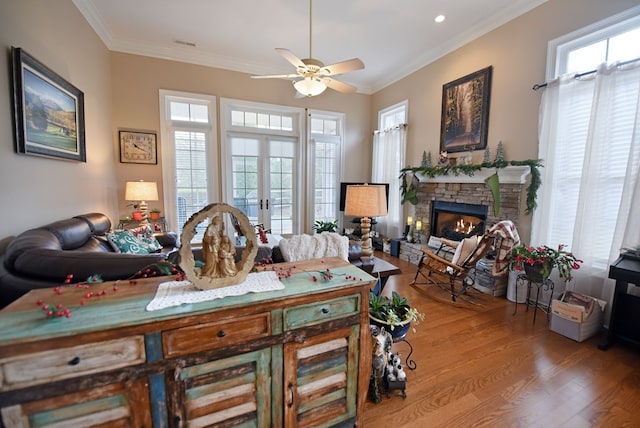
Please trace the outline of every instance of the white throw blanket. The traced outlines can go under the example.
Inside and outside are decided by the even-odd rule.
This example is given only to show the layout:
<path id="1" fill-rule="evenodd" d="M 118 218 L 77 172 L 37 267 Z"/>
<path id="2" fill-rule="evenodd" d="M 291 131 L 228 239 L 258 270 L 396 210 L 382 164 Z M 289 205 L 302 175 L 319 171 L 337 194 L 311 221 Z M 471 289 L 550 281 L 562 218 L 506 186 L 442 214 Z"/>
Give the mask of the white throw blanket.
<path id="1" fill-rule="evenodd" d="M 281 240 L 279 246 L 282 254 L 285 261 L 296 261 L 327 257 L 339 257 L 348 261 L 349 242 L 348 237 L 331 232 L 323 232 L 320 234 L 311 235 L 305 234 L 292 236 L 291 238 Z"/>

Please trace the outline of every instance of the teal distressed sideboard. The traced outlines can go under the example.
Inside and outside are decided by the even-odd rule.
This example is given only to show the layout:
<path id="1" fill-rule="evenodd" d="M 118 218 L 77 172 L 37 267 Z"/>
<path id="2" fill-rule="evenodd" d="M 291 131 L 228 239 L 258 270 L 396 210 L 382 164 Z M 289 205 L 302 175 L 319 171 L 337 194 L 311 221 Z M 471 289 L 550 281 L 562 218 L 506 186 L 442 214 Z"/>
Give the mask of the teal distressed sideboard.
<path id="1" fill-rule="evenodd" d="M 0 312 L 0 418 L 4 427 L 67 426 L 193 427 L 208 426 L 361 426 L 369 379 L 371 358 L 368 312 L 368 294 L 376 279 L 345 261 L 331 258 L 273 265 L 279 271 L 290 272 L 292 276 L 282 279 L 284 290 L 248 294 L 154 311 L 144 310 L 155 294 L 158 284 L 168 278 L 145 279 L 133 284 L 126 281 L 90 285 L 88 289 L 71 286 L 61 287 L 60 295 L 53 289 L 33 290 Z M 71 318 L 47 318 L 40 306 L 47 303 L 59 303 L 71 310 Z M 334 277 L 329 281 L 323 281 L 319 272 L 329 268 Z"/>

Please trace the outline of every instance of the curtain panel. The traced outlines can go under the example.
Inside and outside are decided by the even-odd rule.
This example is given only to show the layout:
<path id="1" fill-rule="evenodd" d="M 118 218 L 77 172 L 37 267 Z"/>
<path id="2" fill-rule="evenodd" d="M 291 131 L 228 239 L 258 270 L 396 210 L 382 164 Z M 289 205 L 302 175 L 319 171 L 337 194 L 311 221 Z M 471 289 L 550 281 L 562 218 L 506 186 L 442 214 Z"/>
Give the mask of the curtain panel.
<path id="1" fill-rule="evenodd" d="M 403 124 L 394 128 L 382 131 L 375 131 L 373 139 L 373 150 L 372 183 L 389 183 L 388 216 L 377 218 L 378 223 L 375 230 L 383 236 L 391 238 L 397 238 L 402 236 L 404 227 L 403 220 L 403 211 L 400 193 L 400 171 L 405 165 L 407 125 Z"/>
<path id="2" fill-rule="evenodd" d="M 564 76 L 548 83 L 541 102 L 539 127 L 539 157 L 543 160 L 542 183 L 537 207 L 532 220 L 532 245 L 550 245 L 567 244 L 578 258 L 584 260 L 582 267 L 575 271 L 575 278 L 568 288 L 611 302 L 614 282 L 607 278 L 609 264 L 617 258 L 622 247 L 640 245 L 640 142 L 640 61 L 623 66 L 602 64 L 596 72 L 584 77 Z"/>

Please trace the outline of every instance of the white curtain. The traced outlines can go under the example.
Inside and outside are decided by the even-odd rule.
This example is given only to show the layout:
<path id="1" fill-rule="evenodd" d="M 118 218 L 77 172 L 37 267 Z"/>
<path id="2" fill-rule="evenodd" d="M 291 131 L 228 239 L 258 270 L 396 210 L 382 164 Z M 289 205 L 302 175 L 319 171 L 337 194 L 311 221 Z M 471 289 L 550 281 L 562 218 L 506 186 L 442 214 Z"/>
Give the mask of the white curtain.
<path id="1" fill-rule="evenodd" d="M 567 244 L 578 258 L 584 260 L 582 267 L 574 273 L 575 279 L 568 288 L 611 302 L 613 291 L 613 281 L 608 279 L 608 266 L 619 256 L 621 247 L 640 245 L 640 61 L 625 65 L 601 65 L 596 72 L 580 78 L 565 76 L 548 83 L 542 99 L 540 115 L 539 156 L 544 162 L 538 205 L 532 220 L 532 245 L 550 245 Z"/>
<path id="2" fill-rule="evenodd" d="M 391 129 L 375 132 L 373 140 L 373 150 L 372 183 L 389 183 L 388 216 L 377 218 L 378 223 L 375 228 L 377 232 L 386 237 L 393 238 L 400 238 L 403 233 L 403 213 L 400 194 L 400 171 L 405 165 L 406 143 L 406 123 Z"/>

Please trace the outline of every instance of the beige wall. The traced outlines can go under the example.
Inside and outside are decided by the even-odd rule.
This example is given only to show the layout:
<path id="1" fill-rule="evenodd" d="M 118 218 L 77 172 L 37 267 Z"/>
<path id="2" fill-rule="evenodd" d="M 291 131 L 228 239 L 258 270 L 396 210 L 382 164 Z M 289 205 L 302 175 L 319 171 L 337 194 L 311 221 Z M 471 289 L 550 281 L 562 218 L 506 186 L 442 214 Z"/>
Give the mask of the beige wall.
<path id="1" fill-rule="evenodd" d="M 3 50 L 0 73 L 0 243 L 8 237 L 33 227 L 81 213 L 99 211 L 111 215 L 116 215 L 117 204 L 115 190 L 114 158 L 111 143 L 111 80 L 109 66 L 109 52 L 70 0 L 66 1 L 24 0 L 1 0 L 0 5 L 0 45 Z M 74 162 L 16 154 L 14 149 L 9 68 L 10 46 L 20 47 L 85 93 L 85 102 L 87 163 Z"/>
<path id="2" fill-rule="evenodd" d="M 549 41 L 639 4 L 637 0 L 550 0 L 540 6 L 399 81 L 373 95 L 371 116 L 374 124 L 379 110 L 403 100 L 409 100 L 407 155 L 410 166 L 419 166 L 423 151 L 431 152 L 435 160 L 439 151 L 442 85 L 488 66 L 493 66 L 492 88 L 488 132 L 488 145 L 493 160 L 499 140 L 504 143 L 506 160 L 536 159 L 538 150 L 537 125 L 542 91 L 532 91 L 532 86 L 545 80 L 547 45 Z M 531 217 L 523 215 L 519 221 L 521 236 L 529 241 Z M 484 151 L 475 151 L 474 162 L 482 161 Z"/>
<path id="3" fill-rule="evenodd" d="M 200 93 L 224 97 L 341 112 L 346 113 L 347 146 L 344 167 L 344 180 L 365 180 L 370 177 L 371 133 L 376 126 L 378 110 L 406 99 L 409 103 L 408 159 L 415 159 L 418 165 L 423 150 L 439 152 L 441 85 L 489 65 L 494 66 L 489 131 L 489 146 L 494 152 L 498 141 L 504 141 L 507 159 L 535 158 L 537 151 L 537 116 L 541 93 L 531 91 L 531 85 L 544 81 L 547 41 L 635 5 L 638 0 L 552 0 L 373 95 L 343 95 L 329 90 L 321 96 L 309 99 L 293 99 L 294 92 L 287 81 L 252 80 L 246 74 L 108 51 L 87 23 L 69 0 L 1 0 L 0 5 L 0 42 L 5 49 L 5 66 L 0 68 L 0 136 L 0 191 L 1 203 L 0 240 L 34 226 L 83 212 L 103 211 L 114 220 L 129 211 L 123 199 L 125 181 L 141 179 L 162 181 L 161 167 L 118 163 L 117 129 L 138 129 L 159 132 L 158 90 L 163 89 Z M 21 47 L 82 90 L 85 95 L 87 163 L 80 163 L 19 155 L 14 152 L 8 55 L 9 46 Z M 529 220 L 525 218 L 525 234 L 528 238 Z M 482 152 L 476 152 L 476 159 L 482 158 Z"/>
<path id="4" fill-rule="evenodd" d="M 217 108 L 219 113 L 220 97 L 340 112 L 346 113 L 346 141 L 344 171 L 344 180 L 366 180 L 370 178 L 371 149 L 370 96 L 358 94 L 344 95 L 328 89 L 321 97 L 294 99 L 295 91 L 290 82 L 279 80 L 261 80 L 251 79 L 248 74 L 171 61 L 113 52 L 111 58 L 111 74 L 113 82 L 113 120 L 114 152 L 117 156 L 117 131 L 124 128 L 150 130 L 158 133 L 160 152 L 163 146 L 160 140 L 159 107 L 159 89 L 217 96 Z M 124 216 L 131 210 L 123 201 L 125 182 L 140 179 L 157 181 L 161 186 L 162 178 L 161 165 L 117 164 L 117 172 L 119 211 Z M 221 195 L 219 165 L 215 185 Z M 149 205 L 162 208 L 162 200 Z"/>

